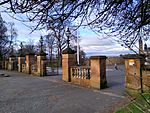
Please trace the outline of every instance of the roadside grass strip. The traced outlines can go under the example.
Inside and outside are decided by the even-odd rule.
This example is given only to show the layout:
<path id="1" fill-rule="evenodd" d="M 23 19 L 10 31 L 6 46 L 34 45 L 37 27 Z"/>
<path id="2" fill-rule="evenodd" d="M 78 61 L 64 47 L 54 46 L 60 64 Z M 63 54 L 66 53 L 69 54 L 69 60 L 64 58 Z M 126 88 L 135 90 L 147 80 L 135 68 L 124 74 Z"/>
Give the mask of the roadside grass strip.
<path id="1" fill-rule="evenodd" d="M 135 101 L 135 102 L 132 103 L 139 109 L 144 112 L 146 112 L 148 108 Z"/>
<path id="2" fill-rule="evenodd" d="M 116 113 L 131 113 L 133 112 L 128 109 L 128 108 L 124 107 L 126 108 L 123 108 L 117 111 Z"/>
<path id="3" fill-rule="evenodd" d="M 116 113 L 150 113 L 150 93 L 146 93 L 139 95 L 137 98 L 126 105 L 122 107 L 122 108 L 115 112 Z"/>
<path id="4" fill-rule="evenodd" d="M 126 106 L 133 112 L 131 113 L 145 113 L 138 108 L 132 103 L 130 104 L 128 105 L 130 106 Z"/>

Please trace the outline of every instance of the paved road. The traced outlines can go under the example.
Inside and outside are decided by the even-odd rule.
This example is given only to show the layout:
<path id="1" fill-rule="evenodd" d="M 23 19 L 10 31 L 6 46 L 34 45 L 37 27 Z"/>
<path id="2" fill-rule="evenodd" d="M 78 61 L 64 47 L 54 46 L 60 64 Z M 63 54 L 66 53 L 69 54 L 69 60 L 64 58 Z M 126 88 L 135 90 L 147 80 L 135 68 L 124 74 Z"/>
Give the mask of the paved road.
<path id="1" fill-rule="evenodd" d="M 37 77 L 33 77 L 33 76 L 21 73 L 6 71 L 0 71 L 0 73 L 4 73 L 10 75 L 10 77 L 0 77 L 0 113 L 112 113 L 117 107 L 122 105 L 128 101 L 127 97 L 125 96 L 124 89 L 124 77 L 123 66 L 121 66 L 119 71 L 115 70 L 115 71 L 111 69 L 113 67 L 108 67 L 107 72 L 107 77 L 109 88 L 100 91 L 81 87 L 67 83 L 61 81 L 61 76 L 57 76 Z"/>

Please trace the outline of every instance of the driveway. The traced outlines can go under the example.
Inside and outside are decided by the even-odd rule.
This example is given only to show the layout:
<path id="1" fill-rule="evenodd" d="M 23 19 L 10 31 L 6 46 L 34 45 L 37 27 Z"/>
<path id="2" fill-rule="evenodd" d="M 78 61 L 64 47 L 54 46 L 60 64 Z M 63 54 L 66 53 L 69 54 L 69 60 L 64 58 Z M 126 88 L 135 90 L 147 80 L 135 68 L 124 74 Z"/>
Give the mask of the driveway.
<path id="1" fill-rule="evenodd" d="M 99 90 L 90 89 L 82 87 L 61 81 L 61 76 L 56 76 L 36 77 L 21 73 L 9 71 L 4 71 L 0 70 L 0 73 L 4 73 L 10 75 L 10 77 L 4 77 L 0 75 L 0 113 L 111 113 L 118 107 L 123 105 L 129 101 L 124 91 L 124 73 L 123 66 L 120 66 L 120 70 L 113 70 L 113 67 L 109 66 L 108 68 L 107 66 L 107 76 L 108 84 L 109 88 L 105 89 L 99 91 Z"/>

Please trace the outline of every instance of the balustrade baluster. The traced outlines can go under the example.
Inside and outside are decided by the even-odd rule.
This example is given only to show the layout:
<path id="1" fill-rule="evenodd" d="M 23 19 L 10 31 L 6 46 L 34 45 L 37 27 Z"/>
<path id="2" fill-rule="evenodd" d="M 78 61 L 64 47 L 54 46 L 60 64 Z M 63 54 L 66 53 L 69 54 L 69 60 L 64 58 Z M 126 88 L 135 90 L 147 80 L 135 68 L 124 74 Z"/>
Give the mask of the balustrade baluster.
<path id="1" fill-rule="evenodd" d="M 90 79 L 90 69 L 88 69 L 87 79 Z"/>
<path id="2" fill-rule="evenodd" d="M 85 79 L 85 68 L 83 68 L 83 79 Z"/>
<path id="3" fill-rule="evenodd" d="M 78 72 L 76 67 L 75 69 L 75 77 L 77 77 Z"/>
<path id="4" fill-rule="evenodd" d="M 81 68 L 81 77 L 83 80 L 83 68 Z"/>
<path id="5" fill-rule="evenodd" d="M 84 79 L 86 79 L 86 70 L 88 69 L 84 68 Z"/>
<path id="6" fill-rule="evenodd" d="M 71 68 L 72 70 L 72 76 L 74 77 L 75 76 L 74 69 L 75 68 Z"/>
<path id="7" fill-rule="evenodd" d="M 79 68 L 79 78 L 81 78 L 81 73 L 82 75 L 81 71 L 81 68 Z"/>

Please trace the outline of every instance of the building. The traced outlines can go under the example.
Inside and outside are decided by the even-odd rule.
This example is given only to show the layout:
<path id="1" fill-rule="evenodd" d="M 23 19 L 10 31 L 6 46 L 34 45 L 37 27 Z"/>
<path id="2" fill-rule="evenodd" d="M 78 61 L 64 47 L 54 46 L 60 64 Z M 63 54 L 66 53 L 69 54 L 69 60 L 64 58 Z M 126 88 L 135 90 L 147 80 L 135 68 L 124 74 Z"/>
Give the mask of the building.
<path id="1" fill-rule="evenodd" d="M 145 65 L 150 65 L 150 46 L 149 48 L 145 42 L 144 46 L 143 47 L 143 42 L 141 38 L 139 40 L 139 54 L 143 54 L 146 55 L 145 61 Z"/>

